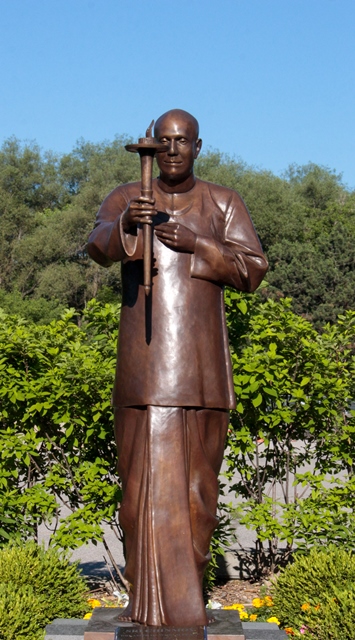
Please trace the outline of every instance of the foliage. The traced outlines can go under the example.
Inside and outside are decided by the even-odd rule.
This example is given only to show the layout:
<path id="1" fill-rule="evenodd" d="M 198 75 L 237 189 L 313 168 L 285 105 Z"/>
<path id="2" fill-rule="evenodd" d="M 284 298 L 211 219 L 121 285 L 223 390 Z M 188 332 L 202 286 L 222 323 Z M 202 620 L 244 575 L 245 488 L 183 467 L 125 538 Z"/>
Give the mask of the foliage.
<path id="1" fill-rule="evenodd" d="M 355 313 L 349 312 L 319 335 L 308 321 L 295 315 L 288 300 L 262 302 L 254 296 L 226 292 L 227 316 L 231 339 L 233 370 L 238 409 L 233 413 L 226 458 L 229 489 L 238 498 L 237 518 L 256 533 L 256 575 L 273 571 L 280 560 L 280 546 L 286 561 L 296 549 L 305 551 L 315 544 L 335 543 L 355 547 L 354 499 L 355 487 L 353 455 L 354 443 L 354 414 L 348 406 L 354 395 L 354 349 Z M 116 509 L 121 499 L 121 488 L 114 473 L 116 458 L 110 400 L 115 366 L 118 307 L 93 301 L 87 305 L 78 327 L 74 310 L 66 312 L 60 320 L 41 326 L 3 313 L 0 329 L 0 541 L 3 545 L 10 539 L 36 538 L 38 525 L 44 520 L 52 530 L 52 545 L 73 548 L 91 540 L 102 540 L 102 522 L 107 522 L 121 540 Z M 213 553 L 219 550 L 232 533 L 226 512 L 214 540 Z M 70 509 L 70 514 L 63 518 L 63 506 Z"/>
<path id="2" fill-rule="evenodd" d="M 59 318 L 62 307 L 72 307 L 81 311 L 92 296 L 107 302 L 117 302 L 121 293 L 120 268 L 116 264 L 108 270 L 98 267 L 87 256 L 85 246 L 100 204 L 106 195 L 117 185 L 140 179 L 139 159 L 125 151 L 126 137 L 117 137 L 114 141 L 96 144 L 80 140 L 71 153 L 63 156 L 42 152 L 36 144 L 22 144 L 13 137 L 5 142 L 0 150 L 0 303 L 7 312 L 23 314 L 39 323 Z M 335 321 L 337 314 L 354 307 L 353 297 L 355 266 L 355 194 L 346 189 L 338 175 L 326 168 L 311 163 L 303 167 L 292 165 L 283 177 L 276 177 L 270 172 L 257 170 L 238 159 L 231 158 L 217 151 L 210 151 L 200 156 L 195 164 L 198 177 L 238 190 L 246 201 L 270 263 L 268 278 L 269 286 L 262 294 L 277 300 L 281 296 L 293 296 L 293 310 L 305 315 L 320 327 L 327 321 Z"/>
<path id="3" fill-rule="evenodd" d="M 39 596 L 35 593 L 32 587 L 22 585 L 15 588 L 12 584 L 0 584 L 0 640 L 41 640 L 44 636 L 44 628 L 48 621 L 46 614 L 46 599 L 43 595 Z"/>
<path id="4" fill-rule="evenodd" d="M 76 564 L 70 564 L 67 558 L 54 549 L 47 550 L 33 542 L 28 542 L 24 545 L 7 546 L 0 550 L 0 638 L 7 639 L 22 639 L 35 640 L 42 637 L 44 626 L 57 617 L 82 617 L 89 607 L 83 596 L 86 589 L 86 584 L 77 569 Z"/>
<path id="5" fill-rule="evenodd" d="M 287 561 L 296 549 L 306 550 L 315 544 L 338 543 L 354 548 L 355 536 L 354 504 L 355 486 L 353 457 L 354 439 L 354 417 L 348 406 L 354 395 L 354 341 L 355 313 L 349 312 L 319 335 L 309 322 L 293 313 L 288 300 L 262 302 L 253 296 L 228 292 L 226 297 L 237 402 L 237 409 L 233 414 L 226 457 L 228 468 L 229 491 L 237 495 L 237 519 L 256 533 L 256 575 L 273 571 L 280 560 L 280 546 Z M 37 536 L 37 526 L 44 520 L 53 530 L 52 543 L 67 548 L 102 539 L 102 522 L 108 523 L 121 540 L 116 509 L 121 499 L 121 488 L 114 473 L 116 458 L 110 400 L 115 364 L 118 309 L 111 304 L 89 303 L 77 326 L 73 309 L 48 325 L 40 326 L 3 313 L 0 329 L 0 542 Z M 225 513 L 214 540 L 213 554 L 231 537 L 230 523 Z M 70 514 L 63 519 L 63 505 L 70 509 Z"/>
<path id="6" fill-rule="evenodd" d="M 0 239 L 0 290 L 9 293 L 17 290 L 24 299 L 51 301 L 54 306 L 61 305 L 83 309 L 87 301 L 97 294 L 102 285 L 111 289 L 111 302 L 120 295 L 120 278 L 118 265 L 109 271 L 102 270 L 89 259 L 85 251 L 87 238 L 93 226 L 96 212 L 107 193 L 119 184 L 139 179 L 139 161 L 124 151 L 124 144 L 129 140 L 118 138 L 112 143 L 92 144 L 80 141 L 72 153 L 59 158 L 51 154 L 42 154 L 37 145 L 21 145 L 17 139 L 11 139 L 5 142 L 0 152 L 0 218 L 2 231 Z M 49 322 L 53 317 L 44 303 L 41 321 Z M 7 311 L 15 311 L 5 304 Z"/>
<path id="7" fill-rule="evenodd" d="M 340 317 L 335 325 L 325 327 L 323 333 L 318 334 L 309 322 L 293 313 L 290 300 L 268 301 L 263 304 L 254 297 L 228 291 L 226 299 L 232 348 L 233 370 L 237 407 L 233 414 L 226 458 L 228 466 L 227 477 L 239 503 L 236 512 L 241 522 L 256 533 L 255 563 L 257 575 L 274 570 L 280 559 L 279 547 L 283 545 L 283 560 L 290 558 L 295 547 L 306 550 L 315 543 L 327 544 L 332 541 L 355 548 L 354 481 L 354 464 L 353 459 L 355 424 L 354 412 L 350 410 L 350 400 L 355 397 L 354 372 L 355 315 L 352 311 Z"/>
<path id="8" fill-rule="evenodd" d="M 353 640 L 353 624 L 355 616 L 355 555 L 333 545 L 325 549 L 314 547 L 308 555 L 300 556 L 281 573 L 273 585 L 273 591 L 274 609 L 283 626 L 291 628 L 296 637 L 310 638 L 326 640 Z"/>
<path id="9" fill-rule="evenodd" d="M 301 636 L 308 638 L 321 638 L 325 640 L 352 640 L 354 634 L 355 598 L 355 585 L 349 582 L 346 586 L 335 586 L 334 584 L 329 593 L 325 594 L 323 604 L 319 607 L 312 607 L 305 612 L 305 618 Z"/>
<path id="10" fill-rule="evenodd" d="M 22 317 L 36 323 L 41 323 L 44 317 L 48 323 L 55 319 L 59 319 L 66 309 L 54 298 L 49 300 L 42 297 L 23 297 L 20 292 L 16 289 L 10 292 L 0 289 L 0 308 L 8 314 Z"/>
<path id="11" fill-rule="evenodd" d="M 88 306 L 81 320 L 80 328 L 73 322 L 75 315 L 73 311 L 67 312 L 60 320 L 44 326 L 35 325 L 15 317 L 2 315 L 0 329 L 0 542 L 5 543 L 10 538 L 36 537 L 38 525 L 44 520 L 53 529 L 52 543 L 65 548 L 73 548 L 91 540 L 102 540 L 102 521 L 108 522 L 119 538 L 120 534 L 117 521 L 117 507 L 121 494 L 120 486 L 114 473 L 116 457 L 110 401 L 114 373 L 118 314 L 118 308 L 108 304 L 103 306 L 93 301 Z M 58 523 L 64 505 L 71 513 Z"/>
<path id="12" fill-rule="evenodd" d="M 218 516 L 219 521 L 211 539 L 210 550 L 210 560 L 203 577 L 203 585 L 206 592 L 212 589 L 216 581 L 216 575 L 218 567 L 218 557 L 224 556 L 225 549 L 229 547 L 232 539 L 234 541 L 234 528 L 231 520 L 229 508 L 224 503 L 219 503 Z"/>

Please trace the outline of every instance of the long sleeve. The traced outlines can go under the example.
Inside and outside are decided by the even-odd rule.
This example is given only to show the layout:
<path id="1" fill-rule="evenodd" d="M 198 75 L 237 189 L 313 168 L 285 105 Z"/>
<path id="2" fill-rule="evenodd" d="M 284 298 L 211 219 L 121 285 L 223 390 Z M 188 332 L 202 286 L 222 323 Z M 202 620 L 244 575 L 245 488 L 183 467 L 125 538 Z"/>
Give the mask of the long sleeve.
<path id="1" fill-rule="evenodd" d="M 114 262 L 121 261 L 134 255 L 137 245 L 137 236 L 133 233 L 125 233 L 122 227 L 122 214 L 125 210 L 130 199 L 127 194 L 125 187 L 118 187 L 107 196 L 101 206 L 97 215 L 95 227 L 89 237 L 87 248 L 90 257 L 102 266 L 108 267 Z"/>
<path id="2" fill-rule="evenodd" d="M 191 263 L 191 277 L 210 280 L 234 287 L 238 290 L 252 292 L 258 287 L 268 269 L 268 264 L 263 252 L 248 211 L 241 197 L 235 192 L 228 192 L 232 195 L 226 204 L 218 198 L 218 191 L 212 195 L 219 212 L 223 212 L 224 224 L 223 231 L 215 231 L 212 236 L 197 235 L 195 250 Z"/>

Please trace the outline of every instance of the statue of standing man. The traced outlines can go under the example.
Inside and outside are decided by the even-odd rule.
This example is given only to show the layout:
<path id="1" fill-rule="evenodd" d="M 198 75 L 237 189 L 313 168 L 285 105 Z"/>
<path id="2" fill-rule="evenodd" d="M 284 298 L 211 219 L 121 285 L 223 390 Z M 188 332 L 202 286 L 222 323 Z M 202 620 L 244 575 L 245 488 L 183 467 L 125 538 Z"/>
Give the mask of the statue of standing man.
<path id="1" fill-rule="evenodd" d="M 98 213 L 95 228 L 89 237 L 88 250 L 91 257 L 105 268 L 119 260 L 122 264 L 122 307 L 119 336 L 117 366 L 113 398 L 119 474 L 123 484 L 123 499 L 120 509 L 120 523 L 124 532 L 126 565 L 125 576 L 131 585 L 130 603 L 125 616 L 144 625 L 185 627 L 208 624 L 202 590 L 203 575 L 209 560 L 209 544 L 217 523 L 218 475 L 222 461 L 230 411 L 235 404 L 223 295 L 224 285 L 249 293 L 258 287 L 267 269 L 267 263 L 245 204 L 236 191 L 196 179 L 192 168 L 202 146 L 197 119 L 185 111 L 174 109 L 160 116 L 155 125 L 155 138 L 168 148 L 157 156 L 160 175 L 153 182 L 153 198 L 140 197 L 140 182 L 119 186 L 106 197 Z M 143 286 L 143 223 L 151 215 L 153 231 L 152 291 L 148 299 Z"/>

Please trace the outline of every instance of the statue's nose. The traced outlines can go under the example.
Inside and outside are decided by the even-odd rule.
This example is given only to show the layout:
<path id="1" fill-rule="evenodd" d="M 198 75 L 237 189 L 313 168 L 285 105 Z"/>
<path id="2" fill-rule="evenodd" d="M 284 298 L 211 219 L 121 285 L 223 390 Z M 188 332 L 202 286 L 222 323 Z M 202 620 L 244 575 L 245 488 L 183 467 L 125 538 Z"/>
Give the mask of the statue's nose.
<path id="1" fill-rule="evenodd" d="M 169 149 L 168 154 L 171 155 L 176 155 L 177 153 L 177 144 L 175 140 L 171 140 L 169 145 Z"/>

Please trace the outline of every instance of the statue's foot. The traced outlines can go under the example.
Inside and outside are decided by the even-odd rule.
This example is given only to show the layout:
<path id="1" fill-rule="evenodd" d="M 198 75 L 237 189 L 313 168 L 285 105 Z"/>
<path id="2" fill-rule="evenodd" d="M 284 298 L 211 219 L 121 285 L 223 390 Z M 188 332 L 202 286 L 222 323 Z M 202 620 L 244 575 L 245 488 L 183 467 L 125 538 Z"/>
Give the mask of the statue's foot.
<path id="1" fill-rule="evenodd" d="M 208 625 L 212 624 L 216 620 L 212 612 L 211 611 L 207 611 L 207 623 Z"/>
<path id="2" fill-rule="evenodd" d="M 118 614 L 118 617 L 120 621 L 127 622 L 132 622 L 132 614 L 133 602 L 131 596 L 130 597 L 129 602 L 128 604 L 122 612 Z"/>

